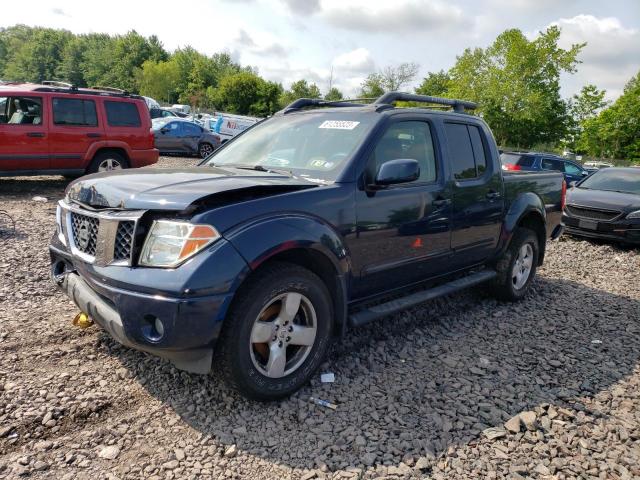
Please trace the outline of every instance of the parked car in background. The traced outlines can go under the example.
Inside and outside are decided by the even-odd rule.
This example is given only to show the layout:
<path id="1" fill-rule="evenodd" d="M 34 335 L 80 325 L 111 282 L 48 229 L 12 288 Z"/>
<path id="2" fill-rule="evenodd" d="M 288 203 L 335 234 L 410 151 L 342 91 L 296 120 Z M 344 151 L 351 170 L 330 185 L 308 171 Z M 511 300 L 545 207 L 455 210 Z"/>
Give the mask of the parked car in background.
<path id="1" fill-rule="evenodd" d="M 221 145 L 220 137 L 191 121 L 175 117 L 165 117 L 152 120 L 153 125 L 152 129 L 155 140 L 155 146 L 162 154 L 177 154 L 198 155 L 202 158 L 205 158 Z"/>
<path id="2" fill-rule="evenodd" d="M 564 210 L 563 221 L 566 226 L 566 232 L 572 235 L 610 240 L 632 244 L 640 244 L 640 169 L 634 168 L 625 168 L 611 167 L 598 171 L 571 188 L 568 192 L 566 206 Z"/>
<path id="3" fill-rule="evenodd" d="M 78 176 L 88 173 L 149 165 L 157 162 L 159 154 L 150 131 L 151 121 L 145 100 L 140 96 L 94 89 L 80 89 L 55 82 L 46 84 L 8 83 L 0 85 L 0 175 L 26 175 L 59 174 L 69 176 Z"/>
<path id="4" fill-rule="evenodd" d="M 175 104 L 170 107 L 169 106 L 169 110 L 182 114 L 187 115 L 191 114 L 191 109 L 190 105 L 182 104 Z"/>
<path id="5" fill-rule="evenodd" d="M 175 112 L 172 111 L 167 109 L 161 108 L 153 108 L 151 109 L 150 110 L 150 115 L 152 119 L 167 117 L 178 118 L 183 118 Z"/>
<path id="6" fill-rule="evenodd" d="M 220 136 L 222 143 L 224 143 L 257 123 L 261 120 L 260 118 L 223 113 L 224 112 L 217 112 L 211 117 L 205 119 L 205 127 Z"/>
<path id="7" fill-rule="evenodd" d="M 178 368 L 204 374 L 215 368 L 245 396 L 265 400 L 279 399 L 302 387 L 324 361 L 325 354 L 347 328 L 358 327 L 433 298 L 486 282 L 498 298 L 514 301 L 524 298 L 545 256 L 547 240 L 563 233 L 560 221 L 566 190 L 559 172 L 503 172 L 495 140 L 482 118 L 462 113 L 474 103 L 391 92 L 369 105 L 301 98 L 215 152 L 201 167 L 98 175 L 71 183 L 58 207 L 57 232 L 50 244 L 52 277 L 77 305 L 122 344 L 170 359 Z M 397 100 L 453 106 L 455 113 L 421 108 L 393 108 Z M 89 229 L 99 219 L 111 228 Z M 117 237 L 119 229 L 127 227 L 128 237 Z"/>
<path id="8" fill-rule="evenodd" d="M 588 161 L 584 163 L 583 162 L 583 167 L 588 170 L 593 170 L 593 171 L 605 168 L 613 167 L 614 165 L 613 164 L 601 161 Z"/>
<path id="9" fill-rule="evenodd" d="M 502 168 L 507 171 L 558 171 L 563 173 L 567 184 L 576 181 L 580 181 L 591 173 L 576 162 L 566 159 L 554 154 L 533 152 L 505 152 L 501 153 Z"/>

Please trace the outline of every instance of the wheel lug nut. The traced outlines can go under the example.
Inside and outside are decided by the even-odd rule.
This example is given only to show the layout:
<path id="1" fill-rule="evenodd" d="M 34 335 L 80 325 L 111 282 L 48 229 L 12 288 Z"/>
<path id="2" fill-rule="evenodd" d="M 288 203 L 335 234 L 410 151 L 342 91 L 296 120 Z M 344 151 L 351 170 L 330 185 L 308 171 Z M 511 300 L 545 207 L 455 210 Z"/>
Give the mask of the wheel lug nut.
<path id="1" fill-rule="evenodd" d="M 277 336 L 274 336 L 272 340 L 272 341 L 276 341 L 277 340 Z"/>
<path id="2" fill-rule="evenodd" d="M 288 329 L 289 332 L 292 332 L 293 331 L 293 327 L 291 325 Z"/>
<path id="3" fill-rule="evenodd" d="M 289 336 L 288 337 L 287 335 L 286 340 L 288 343 L 291 339 L 291 337 Z"/>
<path id="4" fill-rule="evenodd" d="M 283 342 L 281 340 L 279 343 L 279 347 L 282 347 L 283 346 Z"/>

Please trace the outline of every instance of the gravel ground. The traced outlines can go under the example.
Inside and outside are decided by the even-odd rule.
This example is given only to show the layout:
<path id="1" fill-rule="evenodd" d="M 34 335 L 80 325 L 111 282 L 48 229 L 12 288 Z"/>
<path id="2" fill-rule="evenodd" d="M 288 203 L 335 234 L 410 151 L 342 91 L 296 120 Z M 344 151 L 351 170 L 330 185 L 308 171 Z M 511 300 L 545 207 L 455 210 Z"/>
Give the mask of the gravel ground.
<path id="1" fill-rule="evenodd" d="M 566 238 L 549 246 L 547 259 L 528 298 L 517 304 L 500 303 L 476 290 L 434 301 L 349 333 L 334 346 L 322 371 L 336 373 L 335 384 L 320 384 L 319 377 L 288 400 L 268 404 L 249 402 L 226 388 L 215 374 L 200 376 L 180 372 L 165 361 L 119 346 L 96 327 L 81 331 L 70 324 L 78 309 L 49 282 L 47 244 L 54 227 L 55 203 L 67 183 L 58 177 L 0 179 L 0 208 L 8 211 L 17 222 L 17 234 L 0 236 L 0 478 L 112 479 L 233 478 L 546 478 L 640 479 L 640 312 L 639 251 Z M 337 403 L 335 411 L 308 403 L 310 395 Z M 160 166 L 197 163 L 195 159 L 161 159 Z M 50 199 L 45 204 L 31 200 L 36 194 Z"/>

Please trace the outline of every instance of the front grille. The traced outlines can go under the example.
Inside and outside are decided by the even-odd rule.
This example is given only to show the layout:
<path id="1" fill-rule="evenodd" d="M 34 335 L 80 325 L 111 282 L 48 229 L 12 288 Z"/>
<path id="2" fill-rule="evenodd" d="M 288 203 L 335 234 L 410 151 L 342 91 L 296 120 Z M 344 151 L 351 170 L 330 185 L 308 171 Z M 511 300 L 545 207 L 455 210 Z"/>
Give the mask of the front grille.
<path id="1" fill-rule="evenodd" d="M 71 214 L 71 222 L 73 241 L 78 250 L 88 255 L 95 257 L 96 253 L 97 242 L 99 226 L 99 219 L 94 217 L 83 215 L 73 212 Z"/>
<path id="2" fill-rule="evenodd" d="M 567 205 L 566 208 L 567 212 L 571 215 L 577 217 L 589 219 L 606 221 L 610 221 L 618 217 L 621 213 L 620 211 L 610 210 L 594 209 L 572 205 Z"/>
<path id="3" fill-rule="evenodd" d="M 135 226 L 135 221 L 121 221 L 118 226 L 114 246 L 114 260 L 118 261 L 121 260 L 129 260 L 131 256 Z"/>

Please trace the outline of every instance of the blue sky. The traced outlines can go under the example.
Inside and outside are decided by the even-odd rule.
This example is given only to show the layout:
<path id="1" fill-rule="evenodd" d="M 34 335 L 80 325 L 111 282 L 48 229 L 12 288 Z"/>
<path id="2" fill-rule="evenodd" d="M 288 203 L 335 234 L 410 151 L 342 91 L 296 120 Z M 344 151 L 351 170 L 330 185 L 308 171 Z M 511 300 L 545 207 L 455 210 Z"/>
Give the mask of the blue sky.
<path id="1" fill-rule="evenodd" d="M 426 72 L 450 68 L 465 47 L 487 46 L 506 28 L 519 28 L 531 38 L 551 24 L 558 24 L 562 29 L 561 43 L 565 46 L 580 42 L 588 42 L 580 57 L 583 62 L 575 75 L 563 77 L 563 94 L 568 97 L 588 82 L 607 89 L 609 98 L 617 98 L 628 79 L 640 70 L 640 0 L 410 0 L 225 0 L 135 1 L 111 0 L 103 7 L 90 7 L 87 2 L 76 0 L 29 0 L 4 6 L 0 27 L 21 23 L 67 29 L 77 33 L 93 32 L 120 33 L 133 29 L 144 35 L 156 34 L 169 50 L 188 45 L 208 54 L 227 50 L 242 64 L 255 66 L 263 77 L 288 85 L 301 77 L 315 81 L 323 92 L 327 90 L 333 68 L 333 83 L 348 95 L 355 94 L 363 78 L 372 71 L 402 62 L 414 62 L 420 65 L 419 81 Z"/>

